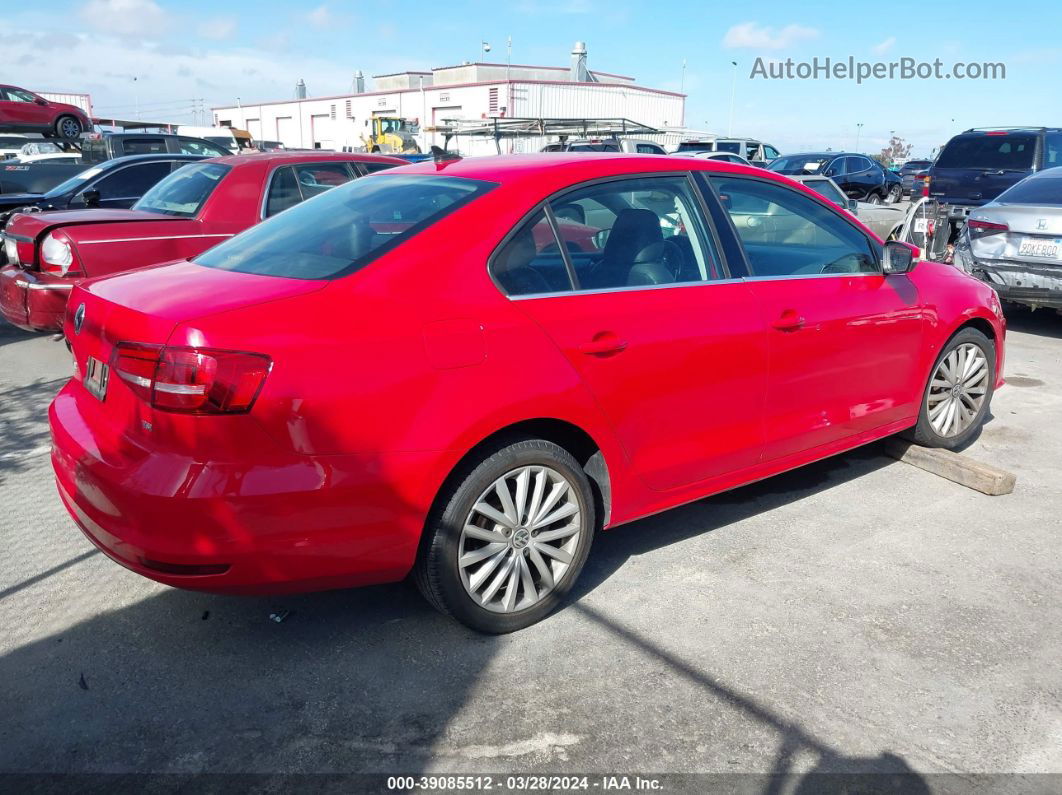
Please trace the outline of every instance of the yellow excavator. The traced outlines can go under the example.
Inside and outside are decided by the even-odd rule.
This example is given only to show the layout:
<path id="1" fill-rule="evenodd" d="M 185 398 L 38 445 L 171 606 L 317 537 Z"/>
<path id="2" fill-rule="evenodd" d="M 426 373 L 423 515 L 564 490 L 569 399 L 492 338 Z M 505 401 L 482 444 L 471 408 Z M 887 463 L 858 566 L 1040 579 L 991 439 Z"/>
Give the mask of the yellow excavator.
<path id="1" fill-rule="evenodd" d="M 373 153 L 390 154 L 411 154 L 420 153 L 420 148 L 414 137 L 419 131 L 419 125 L 409 120 L 395 117 L 374 117 L 365 122 L 367 126 L 371 123 L 371 132 L 368 137 L 362 136 L 366 151 Z"/>

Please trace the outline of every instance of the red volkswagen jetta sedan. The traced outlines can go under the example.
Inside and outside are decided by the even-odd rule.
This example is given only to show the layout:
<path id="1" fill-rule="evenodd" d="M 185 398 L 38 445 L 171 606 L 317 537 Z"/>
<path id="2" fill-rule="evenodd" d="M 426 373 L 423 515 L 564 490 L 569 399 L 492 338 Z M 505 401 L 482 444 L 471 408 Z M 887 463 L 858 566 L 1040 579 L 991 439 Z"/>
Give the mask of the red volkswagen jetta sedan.
<path id="1" fill-rule="evenodd" d="M 134 571 L 172 586 L 226 592 L 305 590 L 397 581 L 411 573 L 434 606 L 482 632 L 507 632 L 540 620 L 563 600 L 587 558 L 595 532 L 905 431 L 928 446 L 957 447 L 978 431 L 1001 376 L 1006 328 L 992 288 L 947 265 L 916 261 L 917 251 L 901 243 L 884 244 L 851 216 L 795 182 L 760 170 L 711 161 L 622 155 L 528 155 L 418 164 L 359 179 L 293 208 L 188 261 L 87 282 L 73 290 L 65 328 L 77 369 L 52 405 L 53 461 L 62 500 L 88 537 L 111 558 Z"/>

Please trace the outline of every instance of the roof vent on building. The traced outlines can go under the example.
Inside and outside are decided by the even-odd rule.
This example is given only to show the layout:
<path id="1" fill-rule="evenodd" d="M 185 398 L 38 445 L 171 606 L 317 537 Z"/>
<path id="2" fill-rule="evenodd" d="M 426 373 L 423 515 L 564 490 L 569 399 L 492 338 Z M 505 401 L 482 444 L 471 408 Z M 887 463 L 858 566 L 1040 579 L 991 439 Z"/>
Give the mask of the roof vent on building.
<path id="1" fill-rule="evenodd" d="M 307 88 L 304 80 L 300 78 L 297 83 L 295 89 L 295 99 L 306 99 L 307 95 Z"/>
<path id="2" fill-rule="evenodd" d="M 576 41 L 571 54 L 570 80 L 574 82 L 595 82 L 589 71 L 587 64 L 587 51 L 585 43 L 581 41 Z"/>
<path id="3" fill-rule="evenodd" d="M 353 84 L 354 94 L 361 94 L 365 92 L 365 78 L 363 72 L 360 70 L 356 70 L 354 77 Z"/>

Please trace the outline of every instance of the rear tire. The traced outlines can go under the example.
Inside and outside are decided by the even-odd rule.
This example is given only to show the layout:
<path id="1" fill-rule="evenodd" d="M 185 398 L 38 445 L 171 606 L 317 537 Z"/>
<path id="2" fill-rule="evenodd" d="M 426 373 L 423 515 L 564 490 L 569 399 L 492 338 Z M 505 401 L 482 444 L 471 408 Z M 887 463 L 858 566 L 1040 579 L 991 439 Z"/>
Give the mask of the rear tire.
<path id="1" fill-rule="evenodd" d="M 55 136 L 62 139 L 69 141 L 75 140 L 80 137 L 83 130 L 80 120 L 73 116 L 66 115 L 58 118 L 55 124 Z"/>
<path id="2" fill-rule="evenodd" d="M 867 195 L 866 202 L 873 205 L 878 205 L 882 203 L 882 197 L 876 192 L 872 192 Z"/>
<path id="3" fill-rule="evenodd" d="M 955 449 L 963 447 L 978 433 L 989 411 L 996 377 L 996 351 L 994 342 L 976 329 L 968 326 L 955 334 L 947 343 L 935 363 L 922 397 L 917 425 L 905 436 L 916 443 L 928 447 Z"/>
<path id="4" fill-rule="evenodd" d="M 520 630 L 543 619 L 561 603 L 576 580 L 586 560 L 596 527 L 595 504 L 588 478 L 574 456 L 552 442 L 533 438 L 501 441 L 457 475 L 425 528 L 425 539 L 414 570 L 414 580 L 426 599 L 439 611 L 482 633 L 499 634 Z"/>

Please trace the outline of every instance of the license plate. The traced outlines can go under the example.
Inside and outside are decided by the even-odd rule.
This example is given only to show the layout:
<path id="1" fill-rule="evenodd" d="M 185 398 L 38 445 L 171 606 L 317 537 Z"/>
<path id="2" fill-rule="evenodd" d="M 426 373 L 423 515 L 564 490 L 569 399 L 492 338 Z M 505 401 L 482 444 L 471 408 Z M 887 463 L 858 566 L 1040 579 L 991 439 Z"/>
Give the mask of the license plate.
<path id="1" fill-rule="evenodd" d="M 91 356 L 87 359 L 85 375 L 83 381 L 84 385 L 89 392 L 103 402 L 105 398 L 107 388 L 109 369 L 108 365 Z"/>
<path id="2" fill-rule="evenodd" d="M 1060 248 L 1062 248 L 1062 241 L 1058 240 L 1041 240 L 1030 238 L 1026 238 L 1020 243 L 1018 255 L 1023 256 L 1053 259 L 1058 259 Z"/>

